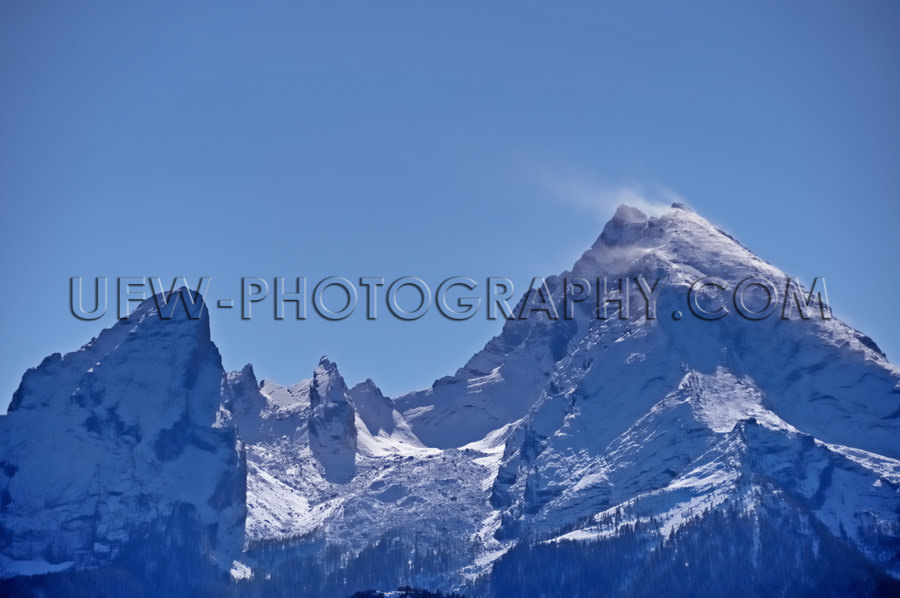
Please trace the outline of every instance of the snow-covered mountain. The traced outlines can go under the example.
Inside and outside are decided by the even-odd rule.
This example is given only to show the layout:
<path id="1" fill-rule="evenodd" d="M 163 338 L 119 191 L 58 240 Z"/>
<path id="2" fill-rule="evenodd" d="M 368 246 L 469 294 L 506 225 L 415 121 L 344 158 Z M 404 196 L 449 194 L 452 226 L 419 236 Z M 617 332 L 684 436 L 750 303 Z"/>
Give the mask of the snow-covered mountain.
<path id="1" fill-rule="evenodd" d="M 8 593 L 34 594 L 35 588 L 104 590 L 111 571 L 122 572 L 133 586 L 165 576 L 153 560 L 171 567 L 172 592 L 331 596 L 408 585 L 480 596 L 634 594 L 829 594 L 898 592 L 900 575 L 900 374 L 871 340 L 814 306 L 802 308 L 809 289 L 788 298 L 793 318 L 781 318 L 789 278 L 680 203 L 657 219 L 623 205 L 574 268 L 546 281 L 558 319 L 536 302 L 541 295 L 523 297 L 512 320 L 455 374 L 392 401 L 370 379 L 349 388 L 334 363 L 323 357 L 310 378 L 289 387 L 256 379 L 251 367 L 225 374 L 205 318 L 159 320 L 153 300 L 77 352 L 51 358 L 27 373 L 0 427 L 0 573 Z M 565 318 L 566 279 L 596 280 L 606 276 L 609 294 L 625 276 L 630 314 L 620 319 L 612 302 L 606 318 L 592 298 L 572 303 L 573 318 Z M 711 311 L 724 297 L 731 313 L 717 321 L 696 317 L 688 300 L 693 283 L 714 276 L 730 288 L 707 287 L 698 295 Z M 761 285 L 748 286 L 745 304 L 733 305 L 732 290 L 749 276 L 773 282 L 776 296 L 763 298 Z M 759 311 L 770 297 L 780 308 L 763 320 L 739 317 L 737 307 Z M 186 567 L 172 566 L 172 555 L 206 572 L 202 583 L 192 583 Z"/>
<path id="2" fill-rule="evenodd" d="M 244 536 L 246 472 L 243 449 L 234 427 L 221 422 L 220 410 L 224 373 L 219 352 L 210 339 L 208 316 L 192 321 L 180 310 L 169 320 L 160 320 L 153 300 L 143 303 L 134 313 L 73 353 L 51 356 L 26 373 L 5 417 L 0 417 L 0 494 L 0 577 L 112 566 L 134 568 L 162 580 L 191 572 L 174 573 L 172 563 L 194 563 L 201 545 L 203 562 L 228 567 L 240 554 Z"/>

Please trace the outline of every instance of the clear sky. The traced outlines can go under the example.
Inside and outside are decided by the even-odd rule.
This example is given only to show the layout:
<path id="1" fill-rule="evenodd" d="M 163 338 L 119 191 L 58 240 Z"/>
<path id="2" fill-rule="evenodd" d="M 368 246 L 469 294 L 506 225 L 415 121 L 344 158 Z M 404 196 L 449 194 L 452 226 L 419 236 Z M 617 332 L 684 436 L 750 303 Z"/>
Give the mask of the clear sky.
<path id="1" fill-rule="evenodd" d="M 632 2 L 262 2 L 6 2 L 0 3 L 0 327 L 0 405 L 10 398 L 24 371 L 51 353 L 73 351 L 115 321 L 112 312 L 99 321 L 81 322 L 69 313 L 69 278 L 102 276 L 211 277 L 210 299 L 239 298 L 241 277 L 307 276 L 311 284 L 327 276 L 418 276 L 433 284 L 449 276 L 506 276 L 518 284 L 567 269 L 593 242 L 621 199 L 661 201 L 678 196 L 764 258 L 805 282 L 824 275 L 835 314 L 873 337 L 895 362 L 900 361 L 897 265 L 900 260 L 900 4 L 892 1 Z M 502 326 L 481 314 L 465 322 L 448 321 L 432 311 L 418 321 L 366 320 L 360 308 L 347 320 L 274 321 L 269 302 L 248 322 L 235 310 L 212 309 L 212 332 L 228 370 L 252 361 L 258 375 L 288 384 L 308 377 L 323 353 L 335 360 L 350 383 L 371 377 L 390 395 L 423 387 L 458 368 Z"/>

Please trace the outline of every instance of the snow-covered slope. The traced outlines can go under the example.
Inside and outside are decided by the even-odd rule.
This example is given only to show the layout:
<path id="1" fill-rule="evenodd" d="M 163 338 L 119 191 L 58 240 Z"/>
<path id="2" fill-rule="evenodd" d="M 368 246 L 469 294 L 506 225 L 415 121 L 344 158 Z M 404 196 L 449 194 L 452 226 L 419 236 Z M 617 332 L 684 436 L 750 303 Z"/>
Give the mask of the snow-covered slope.
<path id="1" fill-rule="evenodd" d="M 335 364 L 323 357 L 310 379 L 288 387 L 264 380 L 257 388 L 246 384 L 250 369 L 229 376 L 233 399 L 229 406 L 235 413 L 243 412 L 243 405 L 263 405 L 254 411 L 256 420 L 238 419 L 238 426 L 250 426 L 255 435 L 247 439 L 248 483 L 247 554 L 245 561 L 257 569 L 289 557 L 273 555 L 268 548 L 275 542 L 280 546 L 323 544 L 346 555 L 355 555 L 389 537 L 400 545 L 445 545 L 447 530 L 460 537 L 467 550 L 451 556 L 454 566 L 428 576 L 456 582 L 455 571 L 469 565 L 468 535 L 479 532 L 481 519 L 488 517 L 492 511 L 487 499 L 498 450 L 496 443 L 477 448 L 440 450 L 423 446 L 393 405 L 370 380 L 348 389 Z"/>
<path id="2" fill-rule="evenodd" d="M 479 595 L 554 594 L 541 579 L 588 580 L 570 587 L 571 595 L 591 593 L 596 558 L 617 575 L 610 590 L 642 595 L 683 582 L 682 595 L 693 595 L 714 577 L 743 580 L 748 593 L 811 593 L 859 583 L 869 593 L 898 587 L 891 577 L 900 579 L 900 373 L 868 338 L 811 305 L 805 315 L 791 297 L 792 318 L 780 317 L 789 277 L 681 204 L 656 219 L 623 205 L 574 268 L 546 281 L 559 318 L 534 310 L 527 319 L 514 319 L 463 367 L 428 388 L 390 400 L 369 380 L 349 388 L 334 363 L 323 357 L 310 378 L 289 387 L 256 378 L 251 367 L 224 375 L 204 321 L 163 322 L 153 317 L 150 303 L 75 354 L 53 357 L 26 375 L 9 415 L 1 419 L 0 554 L 7 575 L 103 562 L 140 527 L 186 504 L 204 532 L 202 553 L 228 567 L 248 592 L 331 596 L 408 584 Z M 574 318 L 565 318 L 565 280 L 607 278 L 609 293 L 620 276 L 629 279 L 629 317 L 600 317 L 594 300 L 574 302 Z M 733 289 L 749 276 L 773 282 L 778 309 L 762 320 L 739 316 Z M 717 321 L 697 317 L 689 303 L 689 288 L 703 277 L 715 277 L 730 288 L 705 287 L 697 296 L 710 311 L 722 303 L 731 313 Z M 75 468 L 47 453 L 53 438 L 82 457 Z M 659 290 L 652 318 L 636 278 Z M 759 311 L 762 286 L 749 286 L 745 305 Z M 218 500 L 222 495 L 243 498 L 243 454 L 246 458 L 246 503 Z M 639 568 L 653 556 L 653 572 Z M 531 304 L 524 296 L 514 313 Z M 794 569 L 778 569 L 787 558 Z"/>

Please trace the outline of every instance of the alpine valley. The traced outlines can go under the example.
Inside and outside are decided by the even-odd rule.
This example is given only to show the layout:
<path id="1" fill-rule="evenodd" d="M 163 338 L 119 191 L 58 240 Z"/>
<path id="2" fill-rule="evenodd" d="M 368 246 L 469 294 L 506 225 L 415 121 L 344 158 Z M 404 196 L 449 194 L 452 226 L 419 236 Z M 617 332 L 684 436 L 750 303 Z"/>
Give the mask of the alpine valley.
<path id="1" fill-rule="evenodd" d="M 900 596 L 900 374 L 872 340 L 828 314 L 809 289 L 790 296 L 766 319 L 740 318 L 728 293 L 707 285 L 701 294 L 706 306 L 725 299 L 731 313 L 715 321 L 693 316 L 687 301 L 693 282 L 712 276 L 734 285 L 750 277 L 774 281 L 782 294 L 789 277 L 680 203 L 657 218 L 623 205 L 571 270 L 547 279 L 548 301 L 560 307 L 557 319 L 546 308 L 512 320 L 462 367 L 427 388 L 389 399 L 371 379 L 350 387 L 332 361 L 323 357 L 307 380 L 288 386 L 256 378 L 251 366 L 228 374 L 210 337 L 208 315 L 192 320 L 182 308 L 164 320 L 153 298 L 75 352 L 52 355 L 25 374 L 0 426 L 0 596 L 305 596 L 398 595 L 401 585 L 467 596 Z M 665 280 L 653 316 L 640 292 L 631 293 L 629 318 L 609 302 L 610 318 L 598 317 L 596 301 L 573 302 L 574 318 L 563 318 L 567 278 Z M 523 296 L 515 313 L 532 304 L 535 294 Z"/>

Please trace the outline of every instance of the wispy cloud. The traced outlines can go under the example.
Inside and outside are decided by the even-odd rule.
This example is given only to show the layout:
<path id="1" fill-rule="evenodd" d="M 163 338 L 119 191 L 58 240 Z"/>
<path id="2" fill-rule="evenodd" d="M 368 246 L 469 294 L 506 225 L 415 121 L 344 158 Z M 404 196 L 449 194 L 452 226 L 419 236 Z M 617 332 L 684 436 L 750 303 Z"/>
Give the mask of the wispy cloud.
<path id="1" fill-rule="evenodd" d="M 546 171 L 541 176 L 541 182 L 554 198 L 563 203 L 581 211 L 592 214 L 602 222 L 609 219 L 619 205 L 626 204 L 636 208 L 651 216 L 657 216 L 669 210 L 673 202 L 685 202 L 678 194 L 667 188 L 659 186 L 650 186 L 632 182 L 615 184 L 604 183 L 592 177 L 577 173 L 565 173 Z"/>

